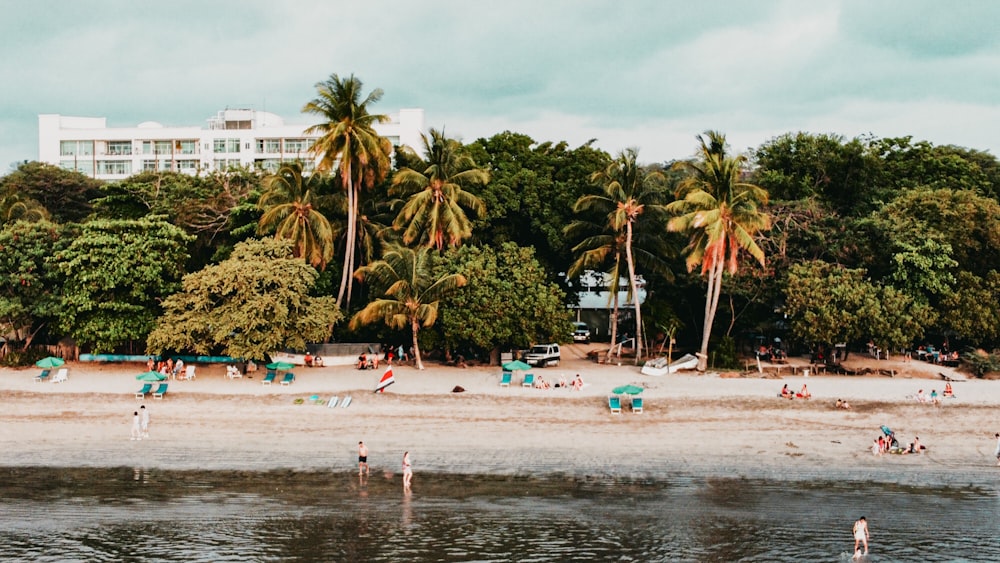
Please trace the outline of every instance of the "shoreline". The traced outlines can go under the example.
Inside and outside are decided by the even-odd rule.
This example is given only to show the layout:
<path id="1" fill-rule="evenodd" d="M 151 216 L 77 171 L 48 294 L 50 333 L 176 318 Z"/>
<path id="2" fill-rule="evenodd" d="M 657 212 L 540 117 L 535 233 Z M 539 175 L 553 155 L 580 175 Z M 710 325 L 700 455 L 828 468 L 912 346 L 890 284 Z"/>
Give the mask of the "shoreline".
<path id="1" fill-rule="evenodd" d="M 357 442 L 363 439 L 369 448 L 373 474 L 396 476 L 402 451 L 410 450 L 416 475 L 430 473 L 587 479 L 667 479 L 679 476 L 868 481 L 919 485 L 994 485 L 1000 468 L 993 457 L 996 407 L 1000 405 L 1000 381 L 982 380 L 954 383 L 956 397 L 935 408 L 905 398 L 918 390 L 942 389 L 944 381 L 931 379 L 939 366 L 916 366 L 898 376 L 724 377 L 717 374 L 645 376 L 634 366 L 608 366 L 566 356 L 561 366 L 532 371 L 552 381 L 580 373 L 587 385 L 583 390 L 520 388 L 518 373 L 511 388 L 499 388 L 500 368 L 393 367 L 396 381 L 383 395 L 371 392 L 384 369 L 360 371 L 347 367 L 297 368 L 293 385 L 262 386 L 260 372 L 253 378 L 228 380 L 223 366 L 198 366 L 195 381 L 169 381 L 170 390 L 163 400 L 133 398 L 144 366 L 71 364 L 66 383 L 32 382 L 37 369 L 0 369 L 2 467 L 128 467 L 176 470 L 340 472 L 356 469 Z M 929 450 L 922 454 L 873 456 L 869 448 L 883 423 L 891 427 L 904 444 L 917 434 Z M 612 388 L 630 383 L 644 387 L 644 413 L 610 414 L 606 402 Z M 144 403 L 151 414 L 150 440 L 129 441 L 132 411 Z M 775 396 L 785 382 L 795 391 L 807 383 L 814 398 L 789 400 Z M 353 396 L 349 409 L 309 403 L 314 394 L 323 398 Z M 832 407 L 837 398 L 849 399 L 854 408 L 847 412 Z M 458 384 L 467 391 L 450 392 Z"/>

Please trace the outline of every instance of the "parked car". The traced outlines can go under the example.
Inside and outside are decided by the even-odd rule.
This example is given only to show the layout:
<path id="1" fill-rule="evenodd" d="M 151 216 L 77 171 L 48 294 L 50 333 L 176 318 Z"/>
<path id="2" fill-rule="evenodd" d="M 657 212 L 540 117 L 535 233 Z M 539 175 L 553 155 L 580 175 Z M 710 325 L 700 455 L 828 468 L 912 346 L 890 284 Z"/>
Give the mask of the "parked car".
<path id="1" fill-rule="evenodd" d="M 558 344 L 542 344 L 533 346 L 529 352 L 525 356 L 525 361 L 530 365 L 538 367 L 558 366 L 561 358 L 560 347 Z"/>
<path id="2" fill-rule="evenodd" d="M 574 342 L 578 342 L 589 343 L 591 334 L 590 330 L 586 323 L 578 322 L 574 322 L 573 325 L 574 330 L 573 333 L 573 338 Z"/>

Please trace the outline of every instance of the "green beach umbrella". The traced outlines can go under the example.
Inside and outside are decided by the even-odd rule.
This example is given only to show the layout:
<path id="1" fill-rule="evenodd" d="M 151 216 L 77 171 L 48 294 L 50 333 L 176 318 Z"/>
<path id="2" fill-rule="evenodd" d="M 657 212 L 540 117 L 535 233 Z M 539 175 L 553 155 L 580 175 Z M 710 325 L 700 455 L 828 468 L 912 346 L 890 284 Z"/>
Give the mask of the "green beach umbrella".
<path id="1" fill-rule="evenodd" d="M 137 375 L 136 378 L 137 380 L 149 382 L 162 381 L 168 378 L 166 375 L 155 371 L 150 371 Z"/>
<path id="2" fill-rule="evenodd" d="M 525 370 L 531 369 L 531 366 L 526 363 L 519 360 L 515 360 L 513 361 L 507 362 L 502 365 L 503 369 L 508 371 L 512 371 Z"/>
<path id="3" fill-rule="evenodd" d="M 623 394 L 634 395 L 641 394 L 644 389 L 635 385 L 630 384 L 628 385 L 620 386 L 613 389 L 612 393 L 617 394 Z"/>
<path id="4" fill-rule="evenodd" d="M 55 368 L 64 365 L 65 361 L 61 358 L 55 357 L 47 357 L 36 362 L 35 365 L 40 368 L 47 369 Z"/>
<path id="5" fill-rule="evenodd" d="M 268 369 L 280 371 L 284 371 L 289 370 L 294 368 L 294 364 L 286 362 L 272 362 L 274 363 L 267 364 L 266 367 Z"/>

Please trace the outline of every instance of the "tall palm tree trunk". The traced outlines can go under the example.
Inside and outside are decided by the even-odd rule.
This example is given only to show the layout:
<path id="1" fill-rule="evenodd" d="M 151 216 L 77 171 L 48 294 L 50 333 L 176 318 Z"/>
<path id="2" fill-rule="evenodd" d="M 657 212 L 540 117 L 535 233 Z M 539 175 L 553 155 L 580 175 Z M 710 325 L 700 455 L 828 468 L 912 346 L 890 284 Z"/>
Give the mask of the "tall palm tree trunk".
<path id="1" fill-rule="evenodd" d="M 638 365 L 642 354 L 642 327 L 640 302 L 637 285 L 631 244 L 632 240 L 632 225 L 630 221 L 626 226 L 626 244 L 625 249 L 631 289 L 635 311 L 636 324 L 635 339 L 635 348 L 636 352 L 635 365 Z"/>
<path id="2" fill-rule="evenodd" d="M 414 351 L 415 364 L 418 370 L 423 370 L 424 368 L 418 342 L 418 335 L 420 327 L 419 319 L 413 318 L 411 321 L 413 349 Z"/>
<path id="3" fill-rule="evenodd" d="M 344 308 L 344 298 L 353 277 L 352 258 L 352 249 L 354 245 L 354 230 L 355 226 L 354 213 L 354 198 L 353 179 L 351 175 L 351 164 L 348 162 L 346 171 L 348 183 L 346 191 L 347 191 L 348 212 L 344 262 L 341 282 L 340 287 L 338 292 L 337 303 L 338 308 Z"/>
<path id="4" fill-rule="evenodd" d="M 708 363 L 708 349 L 714 318 L 717 308 L 719 296 L 721 293 L 722 275 L 724 272 L 724 263 L 720 260 L 714 260 L 708 276 L 708 285 L 706 295 L 705 318 L 703 328 L 703 337 L 700 354 L 698 356 L 698 371 L 706 371 Z"/>

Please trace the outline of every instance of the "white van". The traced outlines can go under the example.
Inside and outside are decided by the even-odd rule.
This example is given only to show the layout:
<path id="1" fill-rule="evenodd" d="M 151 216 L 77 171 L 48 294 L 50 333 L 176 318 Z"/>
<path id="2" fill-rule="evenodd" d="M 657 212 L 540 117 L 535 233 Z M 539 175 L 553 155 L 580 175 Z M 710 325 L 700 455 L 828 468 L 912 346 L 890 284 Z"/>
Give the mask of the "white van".
<path id="1" fill-rule="evenodd" d="M 573 322 L 573 341 L 578 342 L 589 343 L 590 339 L 591 333 L 587 324 L 582 322 Z"/>
<path id="2" fill-rule="evenodd" d="M 525 356 L 525 361 L 530 365 L 538 367 L 558 366 L 561 358 L 560 348 L 558 344 L 542 344 L 533 346 L 529 352 Z"/>

